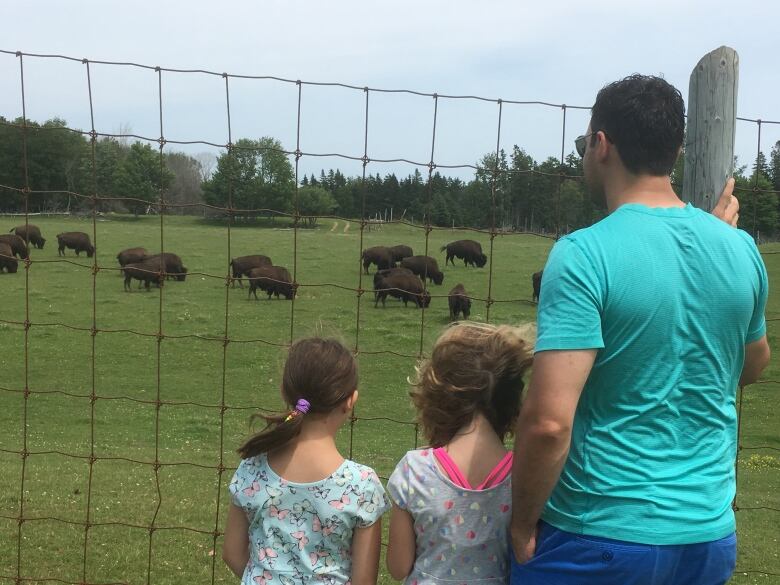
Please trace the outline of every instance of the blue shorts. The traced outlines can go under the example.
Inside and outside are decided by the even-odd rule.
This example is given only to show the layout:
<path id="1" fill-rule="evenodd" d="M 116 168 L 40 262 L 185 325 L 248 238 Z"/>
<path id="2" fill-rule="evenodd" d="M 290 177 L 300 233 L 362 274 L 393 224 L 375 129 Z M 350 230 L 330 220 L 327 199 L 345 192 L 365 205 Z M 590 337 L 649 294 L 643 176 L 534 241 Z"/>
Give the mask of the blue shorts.
<path id="1" fill-rule="evenodd" d="M 735 569 L 736 559 L 736 535 L 732 534 L 722 539 L 710 542 L 684 545 L 645 545 L 597 537 L 574 534 L 560 530 L 544 522 L 540 522 L 535 556 L 525 564 L 519 564 L 512 558 L 511 585 L 694 585 L 721 585 L 727 582 Z"/>

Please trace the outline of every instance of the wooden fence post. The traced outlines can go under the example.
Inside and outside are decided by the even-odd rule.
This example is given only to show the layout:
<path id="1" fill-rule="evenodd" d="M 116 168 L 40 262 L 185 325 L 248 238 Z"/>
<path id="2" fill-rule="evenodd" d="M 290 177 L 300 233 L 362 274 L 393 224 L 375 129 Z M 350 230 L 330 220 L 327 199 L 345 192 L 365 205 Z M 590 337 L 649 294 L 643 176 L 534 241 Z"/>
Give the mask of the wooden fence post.
<path id="1" fill-rule="evenodd" d="M 734 146 L 736 125 L 739 58 L 736 51 L 730 47 L 722 46 L 701 58 L 690 76 L 687 115 L 687 123 L 684 154 L 685 158 L 682 199 L 706 211 L 711 211 L 718 199 L 726 180 L 733 174 Z"/>

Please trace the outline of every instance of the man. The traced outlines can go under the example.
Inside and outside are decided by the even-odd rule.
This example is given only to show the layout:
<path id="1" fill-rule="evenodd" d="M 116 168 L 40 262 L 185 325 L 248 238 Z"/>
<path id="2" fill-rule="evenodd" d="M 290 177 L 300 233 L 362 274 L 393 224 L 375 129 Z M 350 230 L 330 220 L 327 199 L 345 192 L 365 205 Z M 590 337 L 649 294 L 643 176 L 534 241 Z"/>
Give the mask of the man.
<path id="1" fill-rule="evenodd" d="M 735 492 L 736 418 L 736 387 L 754 382 L 769 361 L 764 312 L 768 291 L 766 270 L 751 236 L 679 200 L 668 179 L 684 138 L 684 105 L 680 92 L 660 78 L 635 75 L 609 85 L 598 93 L 587 134 L 577 140 L 588 185 L 605 203 L 610 214 L 597 224 L 564 237 L 553 248 L 546 264 L 538 314 L 538 334 L 533 375 L 517 427 L 513 479 L 513 584 L 725 584 L 734 569 L 736 554 L 735 519 L 731 506 Z M 728 192 L 717 210 L 722 215 Z"/>

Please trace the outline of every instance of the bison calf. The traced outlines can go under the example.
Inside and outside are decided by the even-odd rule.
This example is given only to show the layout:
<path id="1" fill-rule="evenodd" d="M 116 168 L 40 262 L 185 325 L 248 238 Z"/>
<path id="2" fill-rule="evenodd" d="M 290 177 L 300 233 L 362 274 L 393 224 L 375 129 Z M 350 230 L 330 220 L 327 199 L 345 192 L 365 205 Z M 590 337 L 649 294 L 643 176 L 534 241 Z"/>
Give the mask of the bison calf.
<path id="1" fill-rule="evenodd" d="M 57 234 L 58 246 L 58 256 L 65 256 L 65 248 L 73 249 L 77 256 L 83 251 L 91 258 L 94 255 L 95 249 L 91 243 L 89 235 L 83 232 L 66 232 Z"/>
<path id="2" fill-rule="evenodd" d="M 451 320 L 456 320 L 459 314 L 463 314 L 463 319 L 468 319 L 470 314 L 471 300 L 467 295 L 463 284 L 459 283 L 450 290 L 448 300 Z"/>
<path id="3" fill-rule="evenodd" d="M 4 268 L 9 273 L 16 273 L 18 269 L 18 262 L 14 256 L 12 248 L 6 243 L 0 241 L 0 274 Z"/>

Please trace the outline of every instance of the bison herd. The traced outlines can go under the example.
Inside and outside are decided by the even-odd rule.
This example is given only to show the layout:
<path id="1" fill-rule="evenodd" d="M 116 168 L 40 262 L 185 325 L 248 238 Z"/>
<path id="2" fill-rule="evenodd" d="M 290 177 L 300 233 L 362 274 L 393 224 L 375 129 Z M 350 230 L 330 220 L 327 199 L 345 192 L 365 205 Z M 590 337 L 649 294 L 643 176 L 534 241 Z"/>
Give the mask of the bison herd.
<path id="1" fill-rule="evenodd" d="M 369 274 L 369 266 L 377 266 L 373 276 L 374 306 L 378 307 L 380 300 L 384 308 L 388 296 L 399 299 L 407 306 L 410 301 L 419 309 L 430 306 L 431 296 L 426 287 L 426 281 L 438 286 L 444 283 L 444 275 L 435 258 L 425 255 L 415 255 L 412 248 L 406 245 L 375 246 L 363 250 L 361 260 L 364 271 Z M 233 258 L 230 262 L 230 282 L 233 288 L 237 283 L 243 288 L 243 278 L 249 282 L 249 297 L 257 298 L 257 289 L 266 293 L 269 300 L 273 297 L 290 300 L 295 297 L 297 285 L 286 267 L 274 265 L 270 257 L 259 254 Z M 184 282 L 188 272 L 179 255 L 169 252 L 150 254 L 143 246 L 123 250 L 116 255 L 124 281 L 124 291 L 130 291 L 132 281 L 137 280 L 148 292 L 151 283 L 159 287 L 169 278 Z M 29 245 L 42 250 L 46 241 L 37 225 L 28 224 L 13 228 L 10 235 L 0 234 L 0 272 L 17 273 L 18 259 L 29 259 Z M 484 267 L 488 260 L 479 243 L 473 240 L 458 240 L 441 247 L 441 252 L 446 252 L 445 267 L 449 264 L 455 265 L 455 258 L 463 260 L 465 266 Z M 73 250 L 77 256 L 83 251 L 90 259 L 96 252 L 88 234 L 81 232 L 64 232 L 57 235 L 58 255 L 65 256 L 65 249 Z M 449 314 L 451 319 L 470 318 L 471 300 L 463 284 L 458 283 L 448 293 Z M 532 275 L 533 300 L 538 301 L 541 287 L 542 271 Z"/>

